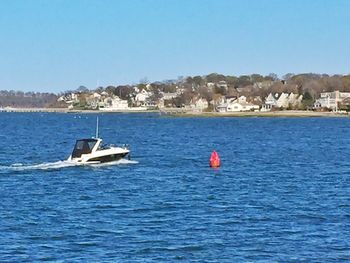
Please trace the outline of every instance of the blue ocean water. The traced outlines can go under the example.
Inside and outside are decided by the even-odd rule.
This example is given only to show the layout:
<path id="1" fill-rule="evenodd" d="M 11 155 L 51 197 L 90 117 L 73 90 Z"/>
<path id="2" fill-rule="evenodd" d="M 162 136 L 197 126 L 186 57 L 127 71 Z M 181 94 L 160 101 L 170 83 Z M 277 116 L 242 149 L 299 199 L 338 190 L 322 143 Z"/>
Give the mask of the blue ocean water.
<path id="1" fill-rule="evenodd" d="M 96 114 L 12 113 L 0 113 L 0 262 L 52 261 L 59 262 L 350 262 L 350 118 L 182 118 L 162 117 L 155 114 L 99 114 L 101 136 L 105 142 L 130 144 L 132 158 L 110 166 L 70 166 L 63 162 L 69 155 L 76 139 L 94 135 Z M 209 153 L 215 149 L 219 154 L 223 165 L 218 169 L 209 169 L 208 164 Z"/>

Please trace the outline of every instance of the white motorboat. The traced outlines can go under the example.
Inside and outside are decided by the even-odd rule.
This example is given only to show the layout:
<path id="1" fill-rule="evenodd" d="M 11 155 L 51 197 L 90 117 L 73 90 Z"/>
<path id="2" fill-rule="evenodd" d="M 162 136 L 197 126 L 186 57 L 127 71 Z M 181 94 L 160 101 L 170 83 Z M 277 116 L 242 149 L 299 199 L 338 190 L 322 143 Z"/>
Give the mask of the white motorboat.
<path id="1" fill-rule="evenodd" d="M 120 146 L 107 145 L 103 145 L 101 138 L 98 138 L 98 118 L 97 121 L 96 136 L 92 138 L 88 139 L 81 139 L 77 140 L 74 148 L 72 153 L 67 160 L 73 162 L 90 164 L 111 162 L 120 160 L 130 153 L 129 149 L 126 145 Z"/>

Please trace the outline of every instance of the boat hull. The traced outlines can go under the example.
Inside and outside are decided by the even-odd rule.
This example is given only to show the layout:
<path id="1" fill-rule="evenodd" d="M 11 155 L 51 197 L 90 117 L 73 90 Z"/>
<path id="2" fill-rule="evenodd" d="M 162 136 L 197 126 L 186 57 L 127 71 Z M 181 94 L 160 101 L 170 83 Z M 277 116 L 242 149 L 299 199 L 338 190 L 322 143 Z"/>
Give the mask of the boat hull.
<path id="1" fill-rule="evenodd" d="M 79 157 L 73 158 L 72 155 L 68 158 L 68 161 L 70 161 L 78 163 L 85 163 L 89 164 L 90 163 L 94 164 L 99 163 L 104 163 L 117 161 L 123 158 L 127 155 L 129 154 L 129 150 L 127 148 L 113 147 L 108 149 L 95 151 L 95 152 L 87 154 L 83 154 Z"/>
<path id="2" fill-rule="evenodd" d="M 91 158 L 86 161 L 87 163 L 92 162 L 96 163 L 97 162 L 101 163 L 112 162 L 117 161 L 125 157 L 128 153 L 122 153 L 120 154 L 114 154 L 103 156 L 95 157 Z"/>

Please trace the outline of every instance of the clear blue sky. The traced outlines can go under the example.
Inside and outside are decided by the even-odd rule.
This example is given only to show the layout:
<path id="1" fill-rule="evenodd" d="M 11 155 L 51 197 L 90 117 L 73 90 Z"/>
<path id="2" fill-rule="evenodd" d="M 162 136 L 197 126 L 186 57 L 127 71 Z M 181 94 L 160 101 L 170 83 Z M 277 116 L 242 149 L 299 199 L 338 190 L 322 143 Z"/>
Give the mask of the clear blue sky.
<path id="1" fill-rule="evenodd" d="M 104 86 L 137 83 L 145 77 L 151 81 L 170 79 L 175 79 L 179 76 L 204 75 L 213 72 L 234 75 L 257 73 L 263 74 L 276 73 L 280 76 L 290 72 L 295 73 L 309 72 L 335 74 L 350 74 L 350 1 L 346 0 L 186 0 L 25 0 L 0 0 L 0 89 L 7 89 L 57 92 L 77 88 L 81 85 L 94 89 L 98 83 Z"/>

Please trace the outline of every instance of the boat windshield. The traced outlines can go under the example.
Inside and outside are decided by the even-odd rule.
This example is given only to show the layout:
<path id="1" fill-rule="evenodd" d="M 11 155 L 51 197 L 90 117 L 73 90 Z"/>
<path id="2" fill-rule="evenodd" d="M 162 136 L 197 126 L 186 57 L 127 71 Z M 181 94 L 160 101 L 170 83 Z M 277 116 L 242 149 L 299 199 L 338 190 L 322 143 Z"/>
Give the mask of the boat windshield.
<path id="1" fill-rule="evenodd" d="M 90 154 L 93 148 L 97 142 L 97 140 L 93 139 L 83 139 L 81 140 L 77 140 L 73 151 L 72 154 L 72 158 L 82 157 L 80 156 L 83 154 Z"/>

